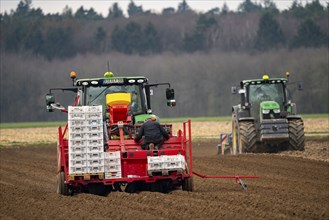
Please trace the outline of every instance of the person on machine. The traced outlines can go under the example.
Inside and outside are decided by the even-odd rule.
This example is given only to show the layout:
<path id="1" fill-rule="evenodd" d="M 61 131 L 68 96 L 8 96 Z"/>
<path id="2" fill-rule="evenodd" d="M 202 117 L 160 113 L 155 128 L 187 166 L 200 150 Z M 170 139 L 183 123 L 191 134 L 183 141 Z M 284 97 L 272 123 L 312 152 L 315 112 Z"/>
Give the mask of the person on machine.
<path id="1" fill-rule="evenodd" d="M 154 117 L 151 117 L 147 119 L 147 120 L 141 127 L 138 132 L 138 133 L 135 138 L 135 142 L 138 142 L 143 138 L 141 145 L 142 149 L 147 150 L 156 150 L 160 148 L 164 142 L 164 141 L 169 139 L 169 135 L 165 130 L 163 127 L 161 127 Z"/>

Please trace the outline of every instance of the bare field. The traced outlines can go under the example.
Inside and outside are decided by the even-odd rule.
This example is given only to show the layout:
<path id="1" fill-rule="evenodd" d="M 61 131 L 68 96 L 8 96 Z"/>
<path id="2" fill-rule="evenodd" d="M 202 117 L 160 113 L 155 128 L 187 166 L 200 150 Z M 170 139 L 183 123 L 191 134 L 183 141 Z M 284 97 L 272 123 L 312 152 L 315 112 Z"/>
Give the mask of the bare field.
<path id="1" fill-rule="evenodd" d="M 0 129 L 0 146 L 18 145 L 31 144 L 35 143 L 39 144 L 46 143 L 52 143 L 57 142 L 57 128 L 55 127 L 51 127 L 47 128 L 30 128 L 8 129 Z"/>
<path id="2" fill-rule="evenodd" d="M 249 190 L 244 190 L 232 180 L 224 179 L 204 179 L 194 176 L 194 192 L 175 190 L 166 194 L 154 192 L 143 192 L 132 194 L 121 192 L 112 192 L 105 197 L 88 194 L 76 194 L 71 197 L 56 194 L 56 144 L 41 145 L 34 147 L 24 147 L 0 148 L 0 219 L 143 219 L 228 219 L 248 219 L 252 220 L 273 219 L 329 219 L 329 163 L 321 160 L 323 158 L 328 158 L 328 138 L 308 138 L 306 142 L 305 151 L 301 157 L 292 157 L 280 154 L 265 154 L 217 155 L 216 140 L 212 139 L 193 140 L 193 170 L 204 175 L 258 175 L 260 179 L 245 179 Z M 311 161 L 308 157 L 307 153 L 317 154 L 320 158 L 313 157 Z"/>
<path id="3" fill-rule="evenodd" d="M 49 127 L 47 128 L 30 128 L 8 129 L 0 129 L 0 146 L 21 145 L 32 144 L 36 144 L 55 143 L 57 140 L 57 127 Z M 198 122 L 192 122 L 192 138 L 218 138 L 221 131 L 227 133 L 231 132 L 231 121 Z M 329 118 L 317 118 L 315 119 L 304 119 L 305 129 L 306 133 L 329 133 Z M 173 133 L 176 134 L 179 129 L 182 129 L 182 123 L 173 123 Z"/>

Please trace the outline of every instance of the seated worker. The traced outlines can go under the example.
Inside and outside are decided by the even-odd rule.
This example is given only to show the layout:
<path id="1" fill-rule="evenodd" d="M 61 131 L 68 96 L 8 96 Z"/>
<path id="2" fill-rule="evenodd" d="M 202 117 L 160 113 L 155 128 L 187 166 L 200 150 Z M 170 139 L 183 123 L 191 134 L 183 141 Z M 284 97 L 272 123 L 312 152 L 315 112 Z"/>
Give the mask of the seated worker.
<path id="1" fill-rule="evenodd" d="M 139 131 L 134 140 L 137 142 L 144 136 L 144 137 L 141 144 L 142 149 L 147 150 L 152 150 L 157 149 L 161 147 L 165 140 L 169 139 L 169 134 L 165 131 L 163 127 L 161 127 L 159 123 L 155 121 L 157 119 L 153 118 L 148 118 L 146 122 L 142 125 Z"/>

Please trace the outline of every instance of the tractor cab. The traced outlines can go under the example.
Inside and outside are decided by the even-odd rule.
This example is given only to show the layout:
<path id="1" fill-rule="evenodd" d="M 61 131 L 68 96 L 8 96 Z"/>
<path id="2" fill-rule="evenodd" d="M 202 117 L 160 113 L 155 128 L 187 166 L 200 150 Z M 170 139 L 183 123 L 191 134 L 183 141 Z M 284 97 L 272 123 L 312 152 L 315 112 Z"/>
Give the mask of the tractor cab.
<path id="1" fill-rule="evenodd" d="M 266 74 L 262 79 L 252 80 L 248 80 L 242 81 L 242 87 L 245 91 L 244 95 L 245 97 L 245 105 L 250 108 L 250 116 L 256 118 L 260 120 L 262 119 L 279 118 L 281 117 L 281 112 L 285 115 L 287 101 L 286 96 L 286 86 L 287 80 L 283 78 L 275 78 L 269 79 Z"/>
<path id="2" fill-rule="evenodd" d="M 171 88 L 169 83 L 149 84 L 147 78 L 139 76 L 133 77 L 114 77 L 111 72 L 106 72 L 103 78 L 81 79 L 75 80 L 76 74 L 71 75 L 74 86 L 73 88 L 62 88 L 50 89 L 49 93 L 46 95 L 47 111 L 52 111 L 55 109 L 64 110 L 62 106 L 55 104 L 55 98 L 51 91 L 57 90 L 77 92 L 76 106 L 96 106 L 101 105 L 103 109 L 103 120 L 109 120 L 110 106 L 107 102 L 107 100 L 110 94 L 121 94 L 122 97 L 125 94 L 129 95 L 128 113 L 132 118 L 133 123 L 141 124 L 145 122 L 146 118 L 152 113 L 150 95 L 151 97 L 151 88 L 161 85 L 165 85 L 169 87 L 166 90 L 167 105 L 171 107 L 176 105 L 174 90 Z"/>
<path id="3" fill-rule="evenodd" d="M 79 104 L 86 106 L 101 105 L 103 108 L 103 120 L 109 119 L 110 108 L 113 112 L 112 104 L 116 102 L 123 102 L 127 103 L 128 111 L 127 113 L 131 116 L 134 117 L 138 115 L 144 115 L 152 112 L 148 108 L 145 87 L 147 79 L 143 77 L 107 77 L 109 78 L 91 79 L 80 79 L 76 81 L 76 86 L 82 86 L 82 96 Z"/>

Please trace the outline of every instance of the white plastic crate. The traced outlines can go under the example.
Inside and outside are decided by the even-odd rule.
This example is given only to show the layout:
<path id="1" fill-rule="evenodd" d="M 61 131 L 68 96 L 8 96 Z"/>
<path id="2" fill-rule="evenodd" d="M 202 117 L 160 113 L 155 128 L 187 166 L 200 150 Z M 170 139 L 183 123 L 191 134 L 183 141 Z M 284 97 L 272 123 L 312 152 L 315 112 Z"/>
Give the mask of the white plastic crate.
<path id="1" fill-rule="evenodd" d="M 104 158 L 104 164 L 107 165 L 121 165 L 121 159 L 119 158 Z"/>
<path id="2" fill-rule="evenodd" d="M 88 169 L 87 171 L 87 167 L 69 167 L 69 174 L 80 174 L 87 173 Z"/>
<path id="3" fill-rule="evenodd" d="M 89 140 L 98 140 L 103 138 L 103 132 L 92 132 L 90 133 L 85 133 L 85 138 Z"/>
<path id="4" fill-rule="evenodd" d="M 89 170 L 86 172 L 91 173 L 104 173 L 104 166 L 89 166 L 87 169 Z"/>
<path id="5" fill-rule="evenodd" d="M 163 169 L 163 158 L 160 156 L 148 156 L 147 158 L 148 166 L 148 170 L 153 171 L 159 171 Z"/>
<path id="6" fill-rule="evenodd" d="M 68 113 L 84 113 L 85 111 L 85 110 L 84 106 L 68 106 Z"/>
<path id="7" fill-rule="evenodd" d="M 85 110 L 86 113 L 102 113 L 102 106 L 100 105 L 98 106 L 84 106 L 86 107 Z"/>
<path id="8" fill-rule="evenodd" d="M 69 146 L 69 153 L 77 153 L 75 154 L 87 153 L 87 147 L 85 146 Z"/>
<path id="9" fill-rule="evenodd" d="M 94 146 L 89 146 L 85 147 L 87 148 L 87 153 L 99 153 L 104 151 L 104 149 L 103 145 L 96 145 Z"/>
<path id="10" fill-rule="evenodd" d="M 112 151 L 110 152 L 104 152 L 104 159 L 117 159 L 119 158 L 120 160 L 121 156 L 121 152 L 119 151 Z"/>
<path id="11" fill-rule="evenodd" d="M 79 126 L 72 126 L 70 127 L 69 128 L 70 134 L 78 134 L 88 132 L 87 127 Z"/>
<path id="12" fill-rule="evenodd" d="M 164 155 L 160 156 L 151 156 L 147 157 L 148 165 L 148 170 L 153 171 L 170 170 L 185 169 L 185 160 L 184 156 L 180 155 L 172 155 L 170 156 Z"/>
<path id="13" fill-rule="evenodd" d="M 87 144 L 87 140 L 69 140 L 69 147 L 79 147 L 86 146 Z"/>
<path id="14" fill-rule="evenodd" d="M 105 172 L 105 179 L 109 179 L 122 178 L 122 173 L 120 172 Z"/>
<path id="15" fill-rule="evenodd" d="M 93 160 L 87 160 L 87 165 L 88 167 L 99 166 L 104 166 L 104 159 L 95 159 Z"/>
<path id="16" fill-rule="evenodd" d="M 87 160 L 69 160 L 69 167 L 86 167 L 87 165 Z"/>
<path id="17" fill-rule="evenodd" d="M 69 132 L 69 140 L 82 140 L 86 139 L 86 135 L 83 133 L 73 133 Z"/>
<path id="18" fill-rule="evenodd" d="M 103 117 L 102 112 L 96 112 L 92 113 L 87 113 L 85 114 L 85 118 L 88 120 L 100 120 L 98 119 L 102 120 Z"/>
<path id="19" fill-rule="evenodd" d="M 101 153 L 87 153 L 87 159 L 89 160 L 100 159 L 104 159 L 104 155 L 102 151 Z"/>
<path id="20" fill-rule="evenodd" d="M 69 153 L 69 160 L 86 160 L 87 158 L 87 154 L 85 153 Z"/>
<path id="21" fill-rule="evenodd" d="M 98 119 L 87 119 L 86 121 L 86 125 L 89 126 L 103 125 L 103 123 L 102 118 Z"/>
<path id="22" fill-rule="evenodd" d="M 108 165 L 104 165 L 105 171 L 106 172 L 121 172 L 121 165 L 110 165 L 106 164 Z"/>
<path id="23" fill-rule="evenodd" d="M 87 146 L 103 146 L 103 138 L 99 139 L 97 139 L 87 140 Z"/>
<path id="24" fill-rule="evenodd" d="M 69 128 L 82 126 L 86 126 L 87 124 L 88 123 L 84 120 L 70 120 L 72 121 L 68 121 L 68 126 Z"/>
<path id="25" fill-rule="evenodd" d="M 86 118 L 84 113 L 68 113 L 68 118 L 69 122 L 71 120 L 84 120 Z"/>
<path id="26" fill-rule="evenodd" d="M 94 132 L 98 133 L 96 132 L 103 132 L 103 125 L 91 125 L 87 127 L 86 128 L 86 132 L 92 133 Z"/>

